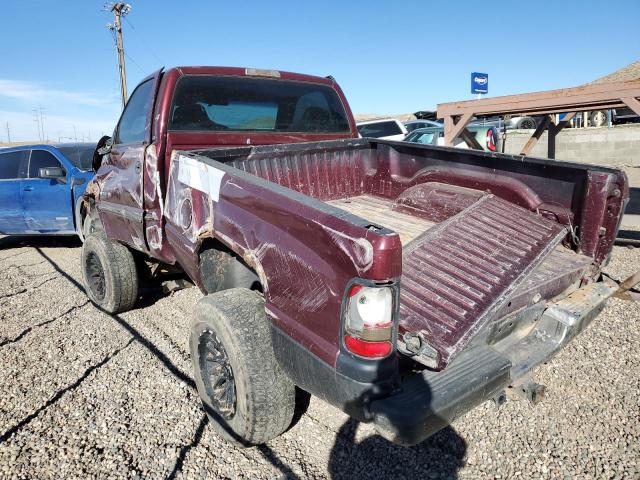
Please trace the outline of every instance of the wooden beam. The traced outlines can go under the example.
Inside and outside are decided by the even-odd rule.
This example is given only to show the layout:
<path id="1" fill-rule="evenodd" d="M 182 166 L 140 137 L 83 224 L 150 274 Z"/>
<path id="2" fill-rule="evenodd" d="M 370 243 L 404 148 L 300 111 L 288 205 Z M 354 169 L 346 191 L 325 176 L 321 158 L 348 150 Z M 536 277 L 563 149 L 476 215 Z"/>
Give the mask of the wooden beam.
<path id="1" fill-rule="evenodd" d="M 450 141 L 448 140 L 448 136 L 453 129 L 454 129 L 455 125 L 453 117 L 449 116 L 445 116 L 447 117 L 444 117 L 444 145 L 447 146 L 452 146 L 452 140 Z"/>
<path id="2" fill-rule="evenodd" d="M 461 116 L 468 112 L 474 116 L 516 114 L 528 113 L 535 114 L 560 113 L 568 111 L 585 111 L 607 109 L 626 105 L 626 101 L 620 99 L 631 99 L 630 103 L 639 108 L 634 100 L 640 96 L 640 80 L 604 83 L 571 88 L 474 100 L 438 104 L 437 115 L 440 119 L 449 116 Z"/>
<path id="3" fill-rule="evenodd" d="M 445 146 L 453 146 L 454 141 L 466 127 L 472 117 L 472 113 L 466 113 L 456 122 L 453 116 L 445 117 Z"/>
<path id="4" fill-rule="evenodd" d="M 522 149 L 520 155 L 524 156 L 529 154 L 539 139 L 542 134 L 547 128 L 550 122 L 550 118 L 547 114 L 542 122 L 541 121 L 532 135 Z"/>
<path id="5" fill-rule="evenodd" d="M 465 128 L 461 131 L 460 136 L 470 148 L 478 150 L 483 150 L 483 148 L 480 144 L 476 139 L 474 134 L 470 132 L 467 128 Z"/>
<path id="6" fill-rule="evenodd" d="M 551 119 L 548 126 L 547 147 L 547 158 L 551 159 L 555 159 L 556 141 L 557 130 L 556 129 L 556 124 Z"/>
<path id="7" fill-rule="evenodd" d="M 578 112 L 570 112 L 572 113 L 567 113 L 563 119 L 557 125 L 553 122 L 550 123 L 548 129 L 548 152 L 547 157 L 550 159 L 554 159 L 556 150 L 556 137 L 564 127 L 568 126 L 577 113 Z"/>
<path id="8" fill-rule="evenodd" d="M 638 115 L 640 116 L 640 101 L 633 97 L 626 97 L 622 98 L 622 100 L 626 105 Z"/>
<path id="9" fill-rule="evenodd" d="M 570 125 L 571 120 L 576 116 L 577 112 L 570 112 L 572 113 L 567 113 L 563 119 L 554 127 L 556 135 L 558 133 L 564 128 Z"/>

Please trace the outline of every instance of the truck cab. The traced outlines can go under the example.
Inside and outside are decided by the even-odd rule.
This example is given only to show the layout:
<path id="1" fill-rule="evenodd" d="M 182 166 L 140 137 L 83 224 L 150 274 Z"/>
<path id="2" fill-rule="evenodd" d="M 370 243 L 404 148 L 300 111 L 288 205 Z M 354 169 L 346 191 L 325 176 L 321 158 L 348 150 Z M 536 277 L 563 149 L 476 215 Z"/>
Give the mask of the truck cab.
<path id="1" fill-rule="evenodd" d="M 164 241 L 162 220 L 163 200 L 166 190 L 165 180 L 174 150 L 193 150 L 223 147 L 265 145 L 353 138 L 358 136 L 354 119 L 341 89 L 332 77 L 320 77 L 270 70 L 228 67 L 177 67 L 167 70 L 158 70 L 143 80 L 133 91 L 111 138 L 100 146 L 109 152 L 100 158 L 96 177 L 87 192 L 84 214 L 101 223 L 108 236 L 166 263 L 176 262 L 174 252 Z M 97 211 L 92 207 L 99 196 Z"/>

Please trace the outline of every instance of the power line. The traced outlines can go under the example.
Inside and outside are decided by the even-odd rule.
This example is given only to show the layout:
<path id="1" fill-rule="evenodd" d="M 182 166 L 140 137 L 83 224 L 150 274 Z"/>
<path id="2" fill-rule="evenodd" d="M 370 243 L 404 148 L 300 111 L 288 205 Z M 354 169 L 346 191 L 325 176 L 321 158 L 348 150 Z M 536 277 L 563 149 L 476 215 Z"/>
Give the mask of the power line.
<path id="1" fill-rule="evenodd" d="M 129 54 L 125 52 L 125 55 L 138 69 L 142 71 L 142 73 L 145 73 L 145 71 Z"/>
<path id="2" fill-rule="evenodd" d="M 158 62 L 162 65 L 164 64 L 163 60 L 157 55 L 153 48 L 149 45 L 147 41 L 145 40 L 144 35 L 140 35 L 136 37 L 141 40 L 145 47 L 149 52 L 151 55 L 155 57 Z M 123 17 L 126 22 L 131 28 L 131 29 L 135 31 L 136 29 L 134 26 L 127 17 Z"/>

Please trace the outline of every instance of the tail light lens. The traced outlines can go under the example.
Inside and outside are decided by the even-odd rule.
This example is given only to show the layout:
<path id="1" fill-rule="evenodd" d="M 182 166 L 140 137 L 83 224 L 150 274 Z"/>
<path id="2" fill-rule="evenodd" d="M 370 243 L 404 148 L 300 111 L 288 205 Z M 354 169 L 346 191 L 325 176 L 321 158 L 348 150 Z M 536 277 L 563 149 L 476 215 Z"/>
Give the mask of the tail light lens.
<path id="1" fill-rule="evenodd" d="M 487 132 L 487 137 L 486 141 L 488 150 L 494 152 L 492 151 L 496 151 L 496 147 L 495 140 L 494 131 L 490 128 Z"/>
<path id="2" fill-rule="evenodd" d="M 345 321 L 344 342 L 347 349 L 358 356 L 369 358 L 384 358 L 392 352 L 393 306 L 393 290 L 389 287 L 371 287 L 356 284 L 349 289 Z"/>

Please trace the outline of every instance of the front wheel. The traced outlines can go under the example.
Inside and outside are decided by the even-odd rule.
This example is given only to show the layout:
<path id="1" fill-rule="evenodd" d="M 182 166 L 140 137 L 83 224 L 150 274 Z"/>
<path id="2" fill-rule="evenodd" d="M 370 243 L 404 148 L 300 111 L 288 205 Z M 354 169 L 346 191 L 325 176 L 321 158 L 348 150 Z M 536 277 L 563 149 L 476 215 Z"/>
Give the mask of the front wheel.
<path id="1" fill-rule="evenodd" d="M 81 257 L 82 276 L 85 290 L 90 300 L 96 305 L 108 313 L 118 313 L 131 309 L 135 304 L 138 294 L 138 275 L 134 258 L 130 250 L 122 244 L 108 240 L 102 232 L 98 231 L 86 237 L 82 248 Z"/>
<path id="2" fill-rule="evenodd" d="M 190 348 L 197 388 L 205 410 L 218 434 L 231 443 L 244 446 L 262 444 L 281 434 L 290 424 L 294 413 L 295 387 L 278 364 L 272 348 L 270 324 L 265 314 L 263 300 L 259 293 L 243 288 L 235 288 L 211 294 L 199 301 L 196 307 L 191 329 Z"/>

